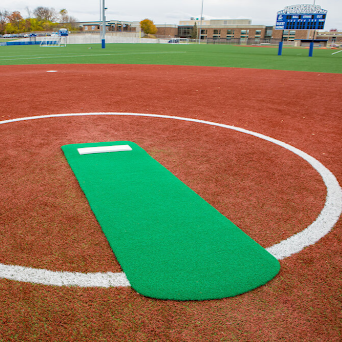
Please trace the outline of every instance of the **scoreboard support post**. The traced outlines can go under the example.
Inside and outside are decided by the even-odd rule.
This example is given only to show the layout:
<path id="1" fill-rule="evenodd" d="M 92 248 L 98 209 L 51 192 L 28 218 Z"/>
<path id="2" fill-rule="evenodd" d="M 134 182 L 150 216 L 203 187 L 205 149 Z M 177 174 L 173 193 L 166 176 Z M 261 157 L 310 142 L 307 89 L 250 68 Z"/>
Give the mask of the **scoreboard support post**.
<path id="1" fill-rule="evenodd" d="M 312 57 L 313 55 L 314 42 L 310 42 L 309 51 L 309 55 L 307 56 Z"/>
<path id="2" fill-rule="evenodd" d="M 278 52 L 278 56 L 281 56 L 282 55 L 283 41 L 280 41 L 279 43 Z"/>

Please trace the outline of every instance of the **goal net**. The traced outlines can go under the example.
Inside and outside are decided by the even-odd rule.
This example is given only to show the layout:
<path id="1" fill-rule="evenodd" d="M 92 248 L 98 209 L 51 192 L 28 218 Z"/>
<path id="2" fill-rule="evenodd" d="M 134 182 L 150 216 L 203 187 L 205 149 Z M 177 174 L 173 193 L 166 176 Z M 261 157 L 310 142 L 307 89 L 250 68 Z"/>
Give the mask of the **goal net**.
<path id="1" fill-rule="evenodd" d="M 58 36 L 59 37 L 43 37 L 42 41 L 41 39 L 40 47 L 66 47 L 66 37 L 62 37 Z"/>
<path id="2" fill-rule="evenodd" d="M 187 44 L 189 43 L 189 39 L 187 38 L 173 38 L 169 39 L 168 43 L 171 44 Z"/>

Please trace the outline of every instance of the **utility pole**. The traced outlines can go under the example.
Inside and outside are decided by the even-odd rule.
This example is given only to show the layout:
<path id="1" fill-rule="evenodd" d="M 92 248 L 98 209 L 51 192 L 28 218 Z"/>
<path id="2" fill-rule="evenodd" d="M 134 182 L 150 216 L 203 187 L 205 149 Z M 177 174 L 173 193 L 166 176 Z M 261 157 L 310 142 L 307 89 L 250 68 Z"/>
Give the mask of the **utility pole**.
<path id="1" fill-rule="evenodd" d="M 312 57 L 313 55 L 314 43 L 316 30 L 314 29 L 313 31 L 312 42 L 310 42 L 309 51 L 309 57 Z M 313 4 L 315 7 L 315 1 L 317 0 L 314 0 Z"/>
<path id="2" fill-rule="evenodd" d="M 106 25 L 105 9 L 106 10 L 105 4 L 105 0 L 102 0 L 102 21 L 101 38 L 101 42 L 103 50 L 105 47 L 105 41 Z"/>
<path id="3" fill-rule="evenodd" d="M 199 32 L 198 36 L 199 42 L 200 45 L 201 35 L 202 20 L 203 14 L 203 0 L 202 1 L 201 12 L 200 23 L 198 31 Z"/>

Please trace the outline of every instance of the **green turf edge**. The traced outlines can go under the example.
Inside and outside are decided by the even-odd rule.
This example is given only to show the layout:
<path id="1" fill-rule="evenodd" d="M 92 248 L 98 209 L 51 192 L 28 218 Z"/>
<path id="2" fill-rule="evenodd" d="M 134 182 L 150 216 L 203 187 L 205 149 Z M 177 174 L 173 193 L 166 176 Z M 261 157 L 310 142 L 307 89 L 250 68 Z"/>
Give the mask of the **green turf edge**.
<path id="1" fill-rule="evenodd" d="M 107 44 L 104 50 L 99 44 L 81 45 L 69 45 L 65 48 L 41 48 L 37 46 L 0 46 L 0 65 L 60 64 L 136 64 L 202 66 L 246 68 L 278 70 L 305 71 L 310 72 L 342 73 L 341 63 L 342 53 L 332 55 L 332 50 L 325 49 L 315 49 L 313 57 L 308 57 L 308 50 L 304 48 L 284 48 L 282 56 L 277 56 L 277 47 L 260 47 L 225 45 L 197 45 L 149 44 Z"/>

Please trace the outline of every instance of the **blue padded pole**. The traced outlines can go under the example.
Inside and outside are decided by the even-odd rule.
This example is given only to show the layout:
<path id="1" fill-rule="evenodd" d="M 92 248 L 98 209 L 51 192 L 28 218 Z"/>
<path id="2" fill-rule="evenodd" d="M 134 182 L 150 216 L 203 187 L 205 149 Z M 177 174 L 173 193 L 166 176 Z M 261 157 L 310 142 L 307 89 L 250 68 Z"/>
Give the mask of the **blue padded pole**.
<path id="1" fill-rule="evenodd" d="M 281 56 L 282 54 L 283 42 L 281 42 L 283 41 L 279 42 L 278 52 L 278 56 Z"/>
<path id="2" fill-rule="evenodd" d="M 309 57 L 312 57 L 313 55 L 314 42 L 310 42 L 309 53 Z"/>

